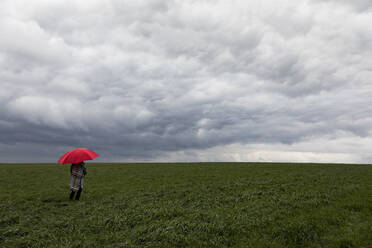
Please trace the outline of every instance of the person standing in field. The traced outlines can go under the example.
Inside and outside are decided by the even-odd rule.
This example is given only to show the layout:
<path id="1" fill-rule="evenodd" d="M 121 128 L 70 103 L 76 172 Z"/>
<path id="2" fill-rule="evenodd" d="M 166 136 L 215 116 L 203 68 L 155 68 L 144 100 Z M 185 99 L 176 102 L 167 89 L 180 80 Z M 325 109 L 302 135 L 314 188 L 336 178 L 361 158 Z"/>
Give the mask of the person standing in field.
<path id="1" fill-rule="evenodd" d="M 84 178 L 87 173 L 85 165 L 84 161 L 75 164 L 71 164 L 70 171 L 71 175 L 70 182 L 70 189 L 71 191 L 69 199 L 72 201 L 76 192 L 76 195 L 75 200 L 79 200 L 83 188 L 84 182 Z"/>

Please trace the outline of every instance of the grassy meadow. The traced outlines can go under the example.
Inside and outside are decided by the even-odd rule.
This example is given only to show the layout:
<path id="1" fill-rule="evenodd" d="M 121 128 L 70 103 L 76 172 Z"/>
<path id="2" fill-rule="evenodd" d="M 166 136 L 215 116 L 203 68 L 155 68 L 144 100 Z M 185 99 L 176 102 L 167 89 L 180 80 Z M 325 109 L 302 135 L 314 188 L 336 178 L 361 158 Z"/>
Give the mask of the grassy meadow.
<path id="1" fill-rule="evenodd" d="M 372 165 L 258 163 L 193 163 L 101 164 L 88 162 L 85 186 L 80 201 L 69 201 L 69 167 L 56 164 L 0 164 L 0 247 L 185 247 L 372 247 Z"/>

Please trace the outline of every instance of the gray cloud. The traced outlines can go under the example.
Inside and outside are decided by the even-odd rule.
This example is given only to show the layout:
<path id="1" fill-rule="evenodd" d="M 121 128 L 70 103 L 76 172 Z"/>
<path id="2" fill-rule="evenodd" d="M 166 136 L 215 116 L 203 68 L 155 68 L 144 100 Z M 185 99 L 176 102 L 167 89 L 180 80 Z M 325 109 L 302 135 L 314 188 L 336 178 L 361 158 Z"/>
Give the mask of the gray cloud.
<path id="1" fill-rule="evenodd" d="M 336 161 L 343 159 L 356 162 L 367 162 L 371 131 L 370 79 L 372 75 L 371 28 L 369 24 L 372 20 L 369 1 L 284 1 L 229 1 L 207 1 L 185 2 L 163 1 L 91 1 L 88 6 L 85 1 L 38 1 L 31 5 L 20 1 L 5 1 L 0 15 L 0 71 L 0 162 L 35 161 L 54 161 L 63 152 L 74 147 L 89 147 L 101 154 L 101 161 L 120 160 L 184 160 L 188 161 L 209 160 L 286 160 Z M 350 144 L 361 145 L 359 152 L 343 144 L 346 138 Z M 332 148 L 317 150 L 319 143 L 332 144 Z"/>

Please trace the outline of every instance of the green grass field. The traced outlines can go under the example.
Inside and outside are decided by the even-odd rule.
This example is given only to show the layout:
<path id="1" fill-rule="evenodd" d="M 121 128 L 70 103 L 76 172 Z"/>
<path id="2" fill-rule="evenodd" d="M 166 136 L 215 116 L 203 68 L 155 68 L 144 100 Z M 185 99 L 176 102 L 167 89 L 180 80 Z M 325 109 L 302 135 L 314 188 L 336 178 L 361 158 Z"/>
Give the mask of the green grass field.
<path id="1" fill-rule="evenodd" d="M 80 201 L 68 201 L 69 167 L 55 164 L 24 164 L 0 165 L 0 247 L 340 247 L 372 247 L 372 166 L 363 165 L 308 164 L 242 163 L 142 164 L 101 164 L 87 163 L 88 174 Z"/>

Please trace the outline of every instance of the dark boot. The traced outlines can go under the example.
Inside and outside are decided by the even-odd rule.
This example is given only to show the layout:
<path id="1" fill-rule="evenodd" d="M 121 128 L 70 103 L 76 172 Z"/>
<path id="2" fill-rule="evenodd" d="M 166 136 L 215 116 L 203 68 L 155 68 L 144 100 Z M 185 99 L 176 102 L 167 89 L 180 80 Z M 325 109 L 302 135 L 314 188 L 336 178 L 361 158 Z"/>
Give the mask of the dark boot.
<path id="1" fill-rule="evenodd" d="M 73 191 L 71 191 L 69 199 L 72 200 L 75 194 L 75 192 Z"/>
<path id="2" fill-rule="evenodd" d="M 75 198 L 75 200 L 79 200 L 80 199 L 80 195 L 82 191 L 82 188 L 80 188 L 77 192 L 77 194 Z"/>

